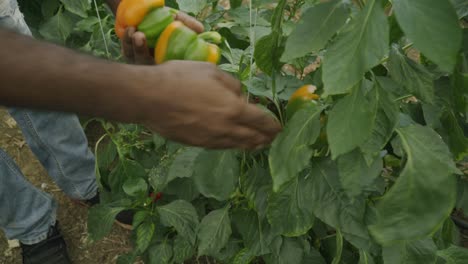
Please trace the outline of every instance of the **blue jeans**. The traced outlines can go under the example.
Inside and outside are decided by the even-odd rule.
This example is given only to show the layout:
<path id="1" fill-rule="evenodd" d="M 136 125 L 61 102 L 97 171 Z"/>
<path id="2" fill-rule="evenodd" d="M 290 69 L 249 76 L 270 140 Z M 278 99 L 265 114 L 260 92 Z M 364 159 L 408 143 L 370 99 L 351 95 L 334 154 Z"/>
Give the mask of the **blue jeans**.
<path id="1" fill-rule="evenodd" d="M 87 139 L 77 117 L 72 114 L 54 112 L 36 111 L 26 109 L 10 108 L 9 112 L 16 121 L 21 129 L 28 145 L 55 182 L 72 199 L 86 200 L 95 196 L 97 192 L 94 157 L 88 148 Z M 57 203 L 47 194 L 36 188 L 25 179 L 18 167 L 9 155 L 0 149 L 0 227 L 9 239 L 17 239 L 26 244 L 34 244 L 45 239 L 50 226 L 55 224 Z M 16 0 L 0 0 L 0 27 L 5 27 L 30 36 L 30 32 L 18 8 Z"/>

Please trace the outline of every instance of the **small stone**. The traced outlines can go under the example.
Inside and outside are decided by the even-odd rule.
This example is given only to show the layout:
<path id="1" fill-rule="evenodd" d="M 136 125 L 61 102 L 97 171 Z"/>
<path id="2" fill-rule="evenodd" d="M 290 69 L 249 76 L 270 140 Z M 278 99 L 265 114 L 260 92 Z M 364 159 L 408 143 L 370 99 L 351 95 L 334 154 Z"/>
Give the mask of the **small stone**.
<path id="1" fill-rule="evenodd" d="M 19 248 L 20 246 L 19 241 L 17 240 L 8 240 L 8 247 L 11 249 L 15 248 Z"/>

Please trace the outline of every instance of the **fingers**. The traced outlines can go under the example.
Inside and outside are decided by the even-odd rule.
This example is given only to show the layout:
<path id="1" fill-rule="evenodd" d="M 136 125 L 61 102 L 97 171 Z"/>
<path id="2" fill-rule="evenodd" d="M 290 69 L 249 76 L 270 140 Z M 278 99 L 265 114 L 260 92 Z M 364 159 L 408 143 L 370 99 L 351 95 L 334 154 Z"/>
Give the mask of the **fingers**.
<path id="1" fill-rule="evenodd" d="M 204 27 L 203 24 L 194 18 L 182 12 L 178 12 L 176 16 L 176 20 L 180 21 L 188 27 L 198 33 L 202 33 L 204 31 Z"/>
<path id="2" fill-rule="evenodd" d="M 127 27 L 125 31 L 124 38 L 123 36 L 122 43 L 122 52 L 124 56 L 129 63 L 134 63 L 135 55 L 134 57 L 133 41 L 132 37 L 134 34 L 136 30 L 134 27 Z"/>
<path id="3" fill-rule="evenodd" d="M 134 63 L 139 64 L 146 65 L 150 65 L 154 64 L 154 61 L 152 56 L 151 56 L 149 48 L 147 46 L 146 39 L 145 35 L 141 32 L 135 32 L 132 37 Z"/>
<path id="4" fill-rule="evenodd" d="M 275 135 L 281 131 L 281 126 L 276 120 L 254 105 L 252 104 L 245 104 L 245 108 L 237 120 L 241 124 L 251 128 L 262 132 L 265 136 L 272 139 Z"/>

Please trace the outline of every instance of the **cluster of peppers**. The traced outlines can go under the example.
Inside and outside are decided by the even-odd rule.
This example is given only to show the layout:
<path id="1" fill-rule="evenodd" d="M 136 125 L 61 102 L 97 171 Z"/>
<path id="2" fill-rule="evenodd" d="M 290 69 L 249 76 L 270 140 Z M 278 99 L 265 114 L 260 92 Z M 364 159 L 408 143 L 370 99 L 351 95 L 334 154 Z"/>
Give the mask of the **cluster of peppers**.
<path id="1" fill-rule="evenodd" d="M 122 0 L 119 5 L 117 10 L 115 28 L 117 36 L 121 39 L 123 38 L 127 27 L 134 27 L 139 31 L 145 34 L 149 48 L 154 48 L 154 54 L 156 64 L 160 64 L 166 61 L 173 60 L 181 60 L 204 61 L 216 64 L 220 61 L 220 48 L 215 44 L 220 44 L 222 39 L 219 33 L 215 32 L 206 32 L 199 34 L 186 26 L 182 22 L 174 20 L 178 10 L 173 9 L 165 6 L 165 0 Z"/>

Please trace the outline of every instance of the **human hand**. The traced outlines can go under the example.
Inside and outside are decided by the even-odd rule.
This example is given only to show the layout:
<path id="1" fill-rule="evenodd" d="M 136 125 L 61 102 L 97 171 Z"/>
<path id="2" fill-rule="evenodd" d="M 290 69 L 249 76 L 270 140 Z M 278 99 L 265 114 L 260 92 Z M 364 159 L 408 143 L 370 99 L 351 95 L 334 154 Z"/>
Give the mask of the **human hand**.
<path id="1" fill-rule="evenodd" d="M 241 85 L 239 81 L 216 68 L 216 66 L 209 63 L 188 61 L 171 61 L 155 67 L 147 67 L 148 75 L 144 80 L 149 87 L 159 87 L 152 89 L 147 89 L 144 83 L 139 83 L 140 87 L 144 87 L 149 93 L 147 98 L 156 98 L 145 111 L 147 115 L 143 123 L 156 132 L 167 138 L 191 145 L 217 149 L 233 148 L 252 149 L 266 145 L 271 142 L 281 129 L 280 125 L 276 120 L 254 105 L 247 102 L 241 91 Z M 151 69 L 157 69 L 157 74 Z"/>
<path id="2" fill-rule="evenodd" d="M 137 31 L 135 27 L 127 27 L 124 36 L 122 40 L 122 51 L 123 55 L 129 63 L 135 64 L 150 65 L 154 64 L 154 58 L 151 51 L 148 47 L 144 33 Z M 193 30 L 198 33 L 202 33 L 204 30 L 203 24 L 198 21 L 194 18 L 182 12 L 178 12 L 174 20 L 180 21 Z"/>

